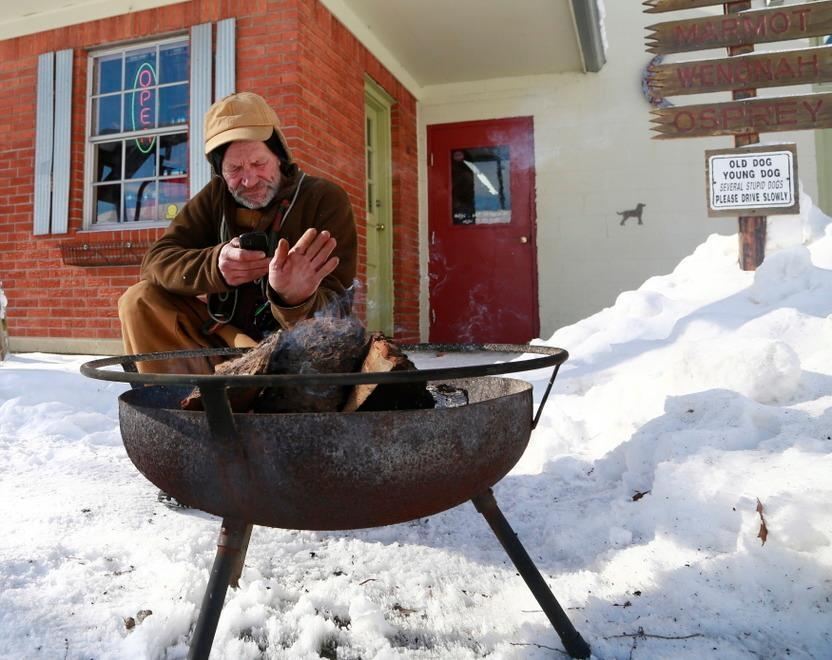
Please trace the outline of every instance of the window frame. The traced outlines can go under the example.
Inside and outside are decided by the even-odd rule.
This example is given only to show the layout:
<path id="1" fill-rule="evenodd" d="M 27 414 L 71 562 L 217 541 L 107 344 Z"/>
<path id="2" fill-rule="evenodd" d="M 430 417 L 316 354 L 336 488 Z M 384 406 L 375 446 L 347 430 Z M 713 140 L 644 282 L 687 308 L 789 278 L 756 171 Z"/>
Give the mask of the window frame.
<path id="1" fill-rule="evenodd" d="M 123 142 L 131 138 L 146 135 L 147 131 L 129 131 L 103 136 L 94 136 L 93 131 L 93 99 L 95 83 L 95 64 L 97 59 L 135 49 L 150 48 L 159 48 L 172 43 L 186 42 L 189 50 L 189 59 L 192 58 L 190 33 L 185 32 L 149 40 L 136 40 L 89 51 L 87 59 L 87 81 L 85 97 L 85 130 L 82 231 L 118 231 L 165 228 L 170 224 L 170 220 L 146 220 L 98 224 L 94 223 L 95 209 L 94 199 L 95 153 L 96 145 L 102 142 L 117 140 Z M 189 152 L 191 148 L 191 125 L 189 121 L 171 126 L 157 127 L 152 134 L 157 138 L 164 136 L 184 133 L 187 137 Z M 189 107 L 192 97 L 190 71 L 187 78 Z M 188 184 L 190 197 L 191 172 L 189 167 L 184 177 Z M 160 178 L 157 173 L 152 179 L 158 182 Z M 123 186 L 126 180 L 120 179 Z M 122 87 L 121 94 L 126 91 Z"/>

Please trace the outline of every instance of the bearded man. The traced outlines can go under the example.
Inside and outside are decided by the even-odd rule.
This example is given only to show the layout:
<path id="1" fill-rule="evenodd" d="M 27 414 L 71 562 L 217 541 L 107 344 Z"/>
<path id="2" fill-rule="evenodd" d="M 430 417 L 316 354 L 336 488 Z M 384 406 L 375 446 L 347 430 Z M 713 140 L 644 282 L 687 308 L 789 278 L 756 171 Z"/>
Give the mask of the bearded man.
<path id="1" fill-rule="evenodd" d="M 205 152 L 213 171 L 212 181 L 185 204 L 162 236 L 150 248 L 141 266 L 141 281 L 129 288 L 118 301 L 124 347 L 127 354 L 227 346 L 250 346 L 278 327 L 286 328 L 316 314 L 341 315 L 349 314 L 351 286 L 356 273 L 357 240 L 353 214 L 346 192 L 333 182 L 304 174 L 294 162 L 274 110 L 257 93 L 241 92 L 222 99 L 209 108 L 205 118 Z M 212 373 L 215 362 L 206 358 L 137 362 L 141 372 Z M 256 232 L 260 244 L 240 246 L 240 234 Z"/>

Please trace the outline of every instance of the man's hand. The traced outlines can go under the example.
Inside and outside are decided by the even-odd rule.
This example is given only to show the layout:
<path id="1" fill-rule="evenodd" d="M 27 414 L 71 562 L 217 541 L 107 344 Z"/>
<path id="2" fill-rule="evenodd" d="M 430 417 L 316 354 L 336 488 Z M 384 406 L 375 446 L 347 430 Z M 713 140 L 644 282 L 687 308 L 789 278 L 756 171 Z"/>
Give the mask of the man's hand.
<path id="1" fill-rule="evenodd" d="M 336 241 L 328 231 L 319 232 L 310 227 L 290 250 L 286 239 L 280 239 L 274 256 L 269 265 L 269 284 L 289 306 L 295 306 L 307 300 L 318 288 L 322 280 L 336 269 L 340 260 L 336 257 L 330 257 L 336 246 Z"/>
<path id="2" fill-rule="evenodd" d="M 240 249 L 238 238 L 235 237 L 221 249 L 218 261 L 218 267 L 227 284 L 231 286 L 238 286 L 255 280 L 265 275 L 269 270 L 270 259 L 261 251 Z"/>

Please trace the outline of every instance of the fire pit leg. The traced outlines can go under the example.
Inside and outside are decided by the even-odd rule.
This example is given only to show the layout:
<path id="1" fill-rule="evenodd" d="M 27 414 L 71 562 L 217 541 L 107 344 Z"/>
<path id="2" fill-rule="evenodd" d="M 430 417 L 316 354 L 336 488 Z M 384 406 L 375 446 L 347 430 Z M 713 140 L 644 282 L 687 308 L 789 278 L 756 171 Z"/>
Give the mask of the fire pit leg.
<path id="1" fill-rule="evenodd" d="M 243 521 L 232 519 L 223 519 L 219 538 L 217 544 L 217 551 L 193 636 L 188 656 L 188 660 L 207 660 L 209 656 L 228 586 L 235 573 L 239 576 L 238 567 L 241 567 L 251 530 L 251 525 Z"/>
<path id="2" fill-rule="evenodd" d="M 235 563 L 229 576 L 229 585 L 235 589 L 239 587 L 239 579 L 241 576 L 252 530 L 252 524 L 247 524 L 242 534 L 240 546 Z"/>
<path id="3" fill-rule="evenodd" d="M 473 498 L 472 501 L 477 510 L 482 514 L 495 534 L 558 634 L 567 653 L 574 658 L 590 658 L 590 647 L 575 628 L 558 602 L 500 510 L 491 489 L 487 491 Z"/>

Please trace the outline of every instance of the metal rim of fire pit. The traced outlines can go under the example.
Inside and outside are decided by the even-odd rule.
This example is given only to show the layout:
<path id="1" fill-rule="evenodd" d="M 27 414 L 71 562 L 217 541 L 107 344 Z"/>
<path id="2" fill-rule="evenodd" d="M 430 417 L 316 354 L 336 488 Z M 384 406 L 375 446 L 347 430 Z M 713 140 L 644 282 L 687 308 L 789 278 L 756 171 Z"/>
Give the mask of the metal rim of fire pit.
<path id="1" fill-rule="evenodd" d="M 481 353 L 533 354 L 537 356 L 508 362 L 401 371 L 379 372 L 232 375 L 218 374 L 170 374 L 140 373 L 136 371 L 136 362 L 200 357 L 239 356 L 251 349 L 244 348 L 214 348 L 180 351 L 145 353 L 98 359 L 81 364 L 80 371 L 84 376 L 105 381 L 125 382 L 134 385 L 188 385 L 198 387 L 205 393 L 231 387 L 253 387 L 380 384 L 433 381 L 491 376 L 530 371 L 548 367 L 554 368 L 532 422 L 533 430 L 538 423 L 560 367 L 569 357 L 568 352 L 561 348 L 538 345 L 510 344 L 444 344 L 423 343 L 401 345 L 402 350 L 420 353 L 464 354 Z M 122 371 L 105 369 L 113 366 L 122 366 Z"/>
<path id="2" fill-rule="evenodd" d="M 377 373 L 325 373 L 233 375 L 207 374 L 172 374 L 138 373 L 132 369 L 137 362 L 199 357 L 238 356 L 250 349 L 240 348 L 215 348 L 180 351 L 146 353 L 98 359 L 84 363 L 80 369 L 82 374 L 95 379 L 136 384 L 187 385 L 198 386 L 205 385 L 239 387 L 249 386 L 286 386 L 383 384 L 464 378 L 514 373 L 561 365 L 568 359 L 568 352 L 560 348 L 535 345 L 509 344 L 401 344 L 403 351 L 462 354 L 479 353 L 499 353 L 534 354 L 538 357 L 509 362 Z M 121 366 L 125 371 L 104 370 L 112 366 Z"/>

